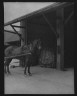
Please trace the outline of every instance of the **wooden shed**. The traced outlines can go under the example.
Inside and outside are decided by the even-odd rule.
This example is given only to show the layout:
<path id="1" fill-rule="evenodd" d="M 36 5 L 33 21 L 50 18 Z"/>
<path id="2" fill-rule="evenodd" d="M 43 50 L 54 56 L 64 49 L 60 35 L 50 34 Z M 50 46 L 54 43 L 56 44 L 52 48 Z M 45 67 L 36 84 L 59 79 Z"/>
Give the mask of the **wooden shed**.
<path id="1" fill-rule="evenodd" d="M 46 7 L 31 13 L 25 15 L 9 22 L 5 23 L 4 26 L 6 26 L 10 25 L 16 33 L 20 37 L 21 41 L 21 45 L 25 44 L 23 43 L 27 44 L 27 42 L 37 38 L 40 38 L 43 43 L 44 48 L 45 47 L 47 46 L 51 48 L 53 47 L 55 54 L 55 68 L 59 70 L 64 70 L 64 68 L 69 66 L 73 66 L 73 59 L 72 59 L 74 54 L 73 53 L 73 41 L 74 25 L 74 19 L 73 21 L 74 15 L 74 2 L 58 2 L 56 3 L 55 1 L 55 3 Z M 18 33 L 15 28 L 17 28 L 15 27 L 20 28 L 21 34 Z M 18 23 L 16 22 L 20 22 L 20 26 L 15 25 L 15 23 Z M 9 30 L 4 30 L 7 31 Z"/>

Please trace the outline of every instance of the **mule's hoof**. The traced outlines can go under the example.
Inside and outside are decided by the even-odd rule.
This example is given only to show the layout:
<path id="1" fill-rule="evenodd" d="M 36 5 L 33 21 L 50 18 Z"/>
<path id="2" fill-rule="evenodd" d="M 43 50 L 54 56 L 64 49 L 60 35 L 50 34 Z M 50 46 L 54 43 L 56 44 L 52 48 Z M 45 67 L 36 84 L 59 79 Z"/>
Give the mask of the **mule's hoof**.
<path id="1" fill-rule="evenodd" d="M 7 74 L 11 75 L 10 71 L 9 73 L 8 71 Z"/>
<path id="2" fill-rule="evenodd" d="M 27 74 L 24 74 L 24 76 L 27 76 Z"/>
<path id="3" fill-rule="evenodd" d="M 27 75 L 23 75 L 26 77 L 27 77 Z"/>
<path id="4" fill-rule="evenodd" d="M 31 72 L 30 74 L 29 72 L 29 76 L 32 76 Z"/>

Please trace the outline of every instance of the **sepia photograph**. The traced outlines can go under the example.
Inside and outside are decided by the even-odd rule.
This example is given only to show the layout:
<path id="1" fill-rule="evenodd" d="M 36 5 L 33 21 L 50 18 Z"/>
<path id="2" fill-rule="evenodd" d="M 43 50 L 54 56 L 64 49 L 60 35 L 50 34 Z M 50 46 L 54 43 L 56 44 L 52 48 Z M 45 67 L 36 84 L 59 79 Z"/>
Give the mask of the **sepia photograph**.
<path id="1" fill-rule="evenodd" d="M 4 94 L 74 94 L 74 59 L 73 61 L 74 55 L 74 6 L 74 2 L 3 2 L 4 12 Z"/>

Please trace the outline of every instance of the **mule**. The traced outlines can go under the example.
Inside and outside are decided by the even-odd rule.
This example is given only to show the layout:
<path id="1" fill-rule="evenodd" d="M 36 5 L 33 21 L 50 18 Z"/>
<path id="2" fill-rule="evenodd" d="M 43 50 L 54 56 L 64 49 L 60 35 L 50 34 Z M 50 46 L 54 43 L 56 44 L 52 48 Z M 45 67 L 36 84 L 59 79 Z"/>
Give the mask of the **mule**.
<path id="1" fill-rule="evenodd" d="M 35 52 L 36 54 L 38 50 L 40 53 L 41 47 L 42 49 L 41 45 L 41 41 L 39 40 L 34 40 L 31 46 L 30 45 L 30 50 L 31 54 L 27 54 L 26 57 L 25 61 L 26 60 L 25 66 L 24 75 L 27 75 L 26 71 L 28 67 L 28 74 L 31 76 L 32 75 L 30 71 L 30 68 L 32 64 L 34 57 L 33 59 Z"/>
<path id="2" fill-rule="evenodd" d="M 21 47 L 15 46 L 10 46 L 5 49 L 5 57 L 16 56 L 16 55 L 20 55 L 26 52 L 23 52 L 26 50 L 27 52 L 27 48 L 28 49 L 26 45 L 24 46 L 19 46 Z M 23 56 L 19 56 L 21 57 L 16 57 L 5 59 L 4 68 L 4 72 L 6 73 L 10 73 L 9 69 L 9 65 L 13 58 L 14 59 L 18 59 L 23 61 Z"/>
<path id="3" fill-rule="evenodd" d="M 22 56 L 19 57 L 9 58 L 5 60 L 4 69 L 5 74 L 6 73 L 10 73 L 9 69 L 9 65 L 13 58 L 14 59 L 18 59 L 23 61 L 24 62 L 25 60 L 25 68 L 24 73 L 26 76 L 26 70 L 28 67 L 28 71 L 29 75 L 31 75 L 30 68 L 32 62 L 33 56 L 33 55 L 35 52 L 37 50 L 41 48 L 40 43 L 41 45 L 40 40 L 35 40 L 27 46 L 26 45 L 18 47 L 16 46 L 10 46 L 5 49 L 5 55 L 6 57 L 11 56 L 13 56 L 20 55 Z M 28 54 L 24 56 L 21 55 L 21 54 L 25 53 L 23 54 L 27 53 L 28 53 Z"/>

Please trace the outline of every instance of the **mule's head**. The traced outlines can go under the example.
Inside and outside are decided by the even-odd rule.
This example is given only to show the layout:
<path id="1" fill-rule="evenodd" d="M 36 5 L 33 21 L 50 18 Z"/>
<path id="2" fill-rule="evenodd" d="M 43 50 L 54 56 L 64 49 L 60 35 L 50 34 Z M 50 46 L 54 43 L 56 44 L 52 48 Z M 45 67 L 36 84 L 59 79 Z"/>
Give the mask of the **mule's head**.
<path id="1" fill-rule="evenodd" d="M 22 48 L 23 53 L 29 52 L 33 52 L 33 51 L 38 49 L 39 51 L 42 47 L 41 48 L 41 43 L 40 39 L 36 40 L 32 41 L 34 42 L 27 44 L 29 45 L 23 45 Z"/>
<path id="2" fill-rule="evenodd" d="M 26 45 L 22 46 L 22 49 L 23 53 L 27 53 L 32 51 L 32 47 L 33 48 L 31 43 L 28 45 Z"/>
<path id="3" fill-rule="evenodd" d="M 33 47 L 38 49 L 39 51 L 42 47 L 41 46 L 41 40 L 39 38 L 38 40 L 34 40 L 33 43 Z"/>
<path id="4" fill-rule="evenodd" d="M 26 53 L 27 49 L 27 45 L 24 45 L 21 47 L 22 53 Z"/>

